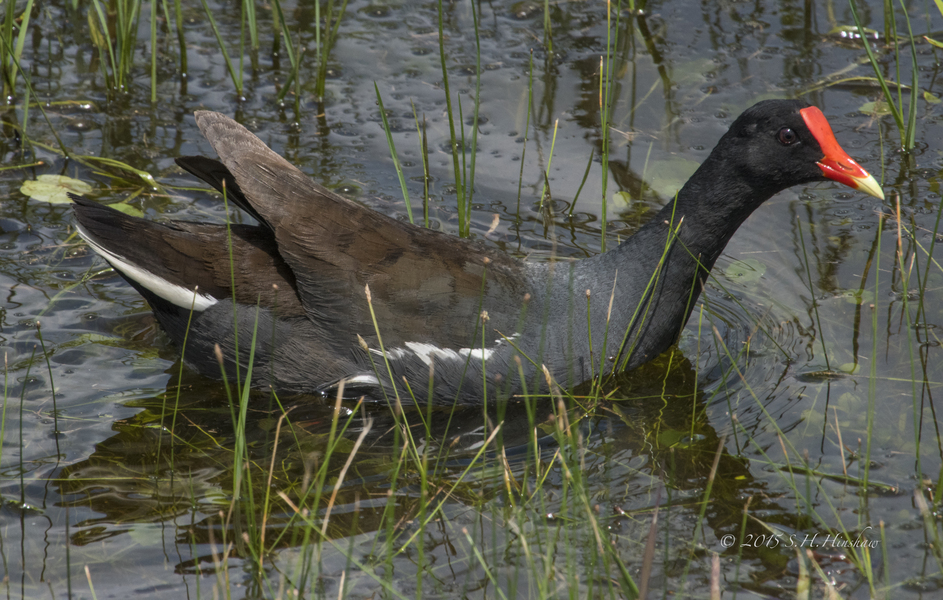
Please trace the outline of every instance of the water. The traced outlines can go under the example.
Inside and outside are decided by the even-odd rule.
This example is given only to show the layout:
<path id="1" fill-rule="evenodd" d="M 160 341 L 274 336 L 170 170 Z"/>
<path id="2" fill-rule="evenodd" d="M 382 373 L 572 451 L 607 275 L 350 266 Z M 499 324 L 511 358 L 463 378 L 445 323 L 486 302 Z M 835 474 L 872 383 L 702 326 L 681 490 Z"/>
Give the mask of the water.
<path id="1" fill-rule="evenodd" d="M 888 571 L 877 549 L 871 555 L 880 576 L 905 589 L 932 591 L 942 584 L 913 492 L 935 489 L 943 455 L 933 399 L 940 386 L 941 273 L 927 258 L 939 209 L 940 105 L 922 98 L 918 105 L 917 148 L 911 158 L 895 151 L 898 135 L 890 117 L 875 118 L 858 110 L 879 93 L 867 80 L 821 85 L 829 75 L 871 77 L 862 48 L 828 31 L 853 22 L 845 5 L 652 3 L 641 19 L 624 10 L 612 64 L 616 76 L 605 245 L 611 248 L 664 204 L 740 112 L 760 98 L 800 95 L 823 109 L 843 147 L 885 184 L 886 203 L 828 183 L 787 190 L 762 206 L 732 239 L 675 352 L 619 380 L 608 403 L 569 412 L 581 437 L 579 457 L 588 502 L 582 507 L 563 464 L 549 404 L 536 407 L 534 431 L 524 406 L 509 406 L 500 435 L 506 458 L 477 452 L 490 431 L 480 410 L 434 413 L 430 433 L 409 413 L 415 443 L 442 451 L 430 471 L 432 498 L 423 500 L 420 469 L 399 459 L 404 434 L 386 407 L 345 405 L 352 420 L 330 462 L 332 479 L 339 476 L 361 432 L 368 430 L 336 492 L 325 542 L 315 551 L 301 539 L 307 529 L 276 491 L 295 502 L 329 450 L 332 400 L 289 398 L 292 435 L 265 393 L 255 394 L 245 429 L 257 507 L 267 489 L 271 508 L 231 512 L 235 430 L 222 385 L 180 368 L 177 350 L 160 331 L 142 299 L 77 238 L 69 208 L 30 200 L 18 192 L 22 182 L 42 174 L 64 174 L 91 183 L 96 201 L 124 200 L 151 219 L 224 220 L 222 204 L 174 167 L 173 156 L 213 152 L 194 126 L 192 111 L 206 108 L 234 116 L 311 177 L 378 211 L 404 219 L 406 212 L 377 107 L 374 81 L 381 92 L 414 203 L 422 196 L 422 165 L 412 106 L 428 128 L 432 226 L 455 234 L 458 225 L 434 4 L 371 4 L 357 0 L 349 4 L 331 55 L 324 105 L 313 98 L 316 61 L 313 6 L 283 5 L 295 43 L 305 48 L 300 115 L 275 99 L 289 67 L 271 52 L 271 12 L 259 9 L 263 43 L 252 69 L 247 52 L 245 101 L 238 100 L 201 7 L 184 7 L 190 71 L 185 85 L 176 74 L 175 36 L 160 32 L 159 104 L 149 104 L 147 26 L 142 26 L 130 93 L 113 99 L 104 87 L 84 8 L 52 1 L 33 11 L 24 62 L 54 130 L 73 154 L 113 158 L 155 176 L 159 190 L 131 172 L 88 160 L 64 160 L 38 108 L 28 112 L 32 153 L 21 154 L 11 126 L 23 112 L 6 111 L 0 177 L 0 351 L 8 361 L 0 462 L 0 549 L 9 597 L 90 595 L 89 581 L 98 596 L 203 597 L 223 588 L 236 597 L 278 596 L 285 581 L 327 596 L 369 596 L 382 586 L 407 596 L 433 597 L 520 595 L 606 595 L 617 571 L 602 565 L 586 522 L 592 514 L 637 582 L 654 507 L 661 506 L 651 589 L 704 593 L 710 576 L 710 553 L 721 555 L 723 584 L 743 597 L 794 594 L 798 572 L 795 550 L 758 539 L 770 532 L 753 521 L 741 532 L 743 508 L 784 535 L 823 536 L 843 527 L 875 538 L 883 520 Z M 479 5 L 482 78 L 472 235 L 529 260 L 596 255 L 603 246 L 598 89 L 607 28 L 603 4 L 569 2 L 550 6 L 553 53 L 544 47 L 543 5 Z M 444 21 L 451 91 L 470 135 L 476 60 L 471 6 L 447 5 Z M 861 570 L 821 543 L 815 558 L 846 595 L 868 595 Z M 234 4 L 210 3 L 230 53 L 238 52 L 239 10 Z M 917 45 L 921 90 L 940 96 L 938 51 Z M 919 6 L 910 14 L 916 34 L 943 30 L 937 8 Z M 261 567 L 240 533 L 258 536 L 266 513 L 266 554 Z M 860 8 L 870 27 L 883 28 L 879 3 Z M 547 166 L 553 212 L 540 212 L 539 201 Z M 921 325 L 916 326 L 917 274 L 926 281 Z M 871 487 L 860 484 L 871 427 Z M 592 152 L 595 157 L 571 218 L 569 210 Z M 384 541 L 400 546 L 414 534 L 424 539 L 391 556 Z M 421 510 L 441 502 L 441 510 L 422 527 Z M 699 518 L 709 480 L 711 500 Z"/>

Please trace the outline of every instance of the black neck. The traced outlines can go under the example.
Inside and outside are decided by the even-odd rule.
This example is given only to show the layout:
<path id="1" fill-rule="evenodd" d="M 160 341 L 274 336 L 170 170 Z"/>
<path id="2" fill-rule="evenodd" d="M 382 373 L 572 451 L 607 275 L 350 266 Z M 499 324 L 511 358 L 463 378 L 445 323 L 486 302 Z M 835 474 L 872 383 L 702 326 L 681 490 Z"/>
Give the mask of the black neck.
<path id="1" fill-rule="evenodd" d="M 633 357 L 627 365 L 630 369 L 644 361 L 641 357 L 660 353 L 673 343 L 691 312 L 710 270 L 737 229 L 757 207 L 779 190 L 765 183 L 751 185 L 746 178 L 736 177 L 725 160 L 711 155 L 691 178 L 673 201 L 667 205 L 646 225 L 616 249 L 599 256 L 593 270 L 594 286 L 608 298 L 614 282 L 616 293 L 611 323 L 616 331 L 625 332 L 630 326 L 635 333 L 631 336 L 645 345 L 636 347 L 632 340 L 620 351 L 609 344 L 608 353 L 626 358 L 629 348 Z M 654 284 L 649 285 L 656 270 L 658 274 Z M 659 333 L 644 332 L 654 326 Z"/>
<path id="2" fill-rule="evenodd" d="M 647 269 L 651 273 L 662 259 L 666 244 L 671 243 L 673 256 L 680 253 L 699 258 L 701 266 L 709 270 L 736 231 L 756 208 L 780 190 L 773 185 L 758 185 L 730 172 L 735 168 L 714 152 L 701 166 L 678 193 L 677 197 L 664 206 L 647 224 L 614 251 L 623 260 L 648 262 Z M 670 261 L 675 268 L 694 269 L 692 260 Z M 718 186 L 718 181 L 724 181 L 723 185 Z M 681 277 L 680 272 L 673 277 Z"/>

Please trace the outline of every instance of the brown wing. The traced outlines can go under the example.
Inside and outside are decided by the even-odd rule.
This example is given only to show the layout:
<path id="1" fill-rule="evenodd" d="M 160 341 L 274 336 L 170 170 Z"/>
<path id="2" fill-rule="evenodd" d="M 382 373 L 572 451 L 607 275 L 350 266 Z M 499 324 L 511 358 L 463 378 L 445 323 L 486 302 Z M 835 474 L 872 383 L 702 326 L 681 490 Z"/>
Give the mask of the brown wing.
<path id="1" fill-rule="evenodd" d="M 457 347 L 469 347 L 481 308 L 487 310 L 492 321 L 486 332 L 488 341 L 494 339 L 493 329 L 511 330 L 528 287 L 521 262 L 476 243 L 404 223 L 358 205 L 318 185 L 239 124 L 222 115 L 203 111 L 195 113 L 197 124 L 213 146 L 256 215 L 273 232 L 279 255 L 293 271 L 301 302 L 310 317 L 333 326 L 336 332 L 372 336 L 374 329 L 364 295 L 364 287 L 369 284 L 383 339 L 389 344 L 430 341 Z"/>

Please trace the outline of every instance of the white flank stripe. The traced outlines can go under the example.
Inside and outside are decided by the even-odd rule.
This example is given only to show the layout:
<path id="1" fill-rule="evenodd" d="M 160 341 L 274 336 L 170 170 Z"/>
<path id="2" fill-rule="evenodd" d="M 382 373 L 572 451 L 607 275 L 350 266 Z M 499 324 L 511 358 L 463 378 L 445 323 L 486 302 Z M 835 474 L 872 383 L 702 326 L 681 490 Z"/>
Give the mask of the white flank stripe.
<path id="1" fill-rule="evenodd" d="M 458 350 L 461 354 L 466 355 L 470 354 L 471 358 L 478 360 L 488 360 L 493 353 L 493 350 L 489 349 L 476 348 L 472 349 L 463 349 Z"/>
<path id="2" fill-rule="evenodd" d="M 459 355 L 454 351 L 446 349 L 441 349 L 431 344 L 416 342 L 405 342 L 405 345 L 411 350 L 427 365 L 431 365 L 434 357 L 438 356 L 442 358 L 450 357 L 459 359 Z"/>
<path id="3" fill-rule="evenodd" d="M 446 360 L 447 359 L 464 361 L 470 358 L 477 361 L 488 360 L 492 357 L 496 349 L 506 342 L 504 338 L 497 340 L 492 348 L 461 348 L 456 351 L 451 349 L 438 347 L 433 344 L 421 342 L 404 342 L 407 349 L 395 347 L 386 350 L 386 358 L 392 361 L 403 359 L 410 351 L 427 365 L 431 366 L 434 359 Z M 370 352 L 382 358 L 385 354 L 377 349 L 370 348 Z M 513 341 L 520 337 L 520 333 L 514 333 L 509 339 Z"/>
<path id="4" fill-rule="evenodd" d="M 464 360 L 465 357 L 470 357 L 479 360 L 488 360 L 493 353 L 493 349 L 482 349 L 478 348 L 472 349 L 466 348 L 462 348 L 457 351 L 447 349 L 439 348 L 431 344 L 415 342 L 406 342 L 405 345 L 411 350 L 427 365 L 431 365 L 434 358 L 460 360 Z"/>
<path id="5" fill-rule="evenodd" d="M 346 385 L 370 385 L 374 386 L 379 385 L 379 382 L 375 376 L 371 375 L 358 375 L 346 379 L 345 382 Z M 339 384 L 336 384 L 333 388 L 337 388 Z"/>
<path id="6" fill-rule="evenodd" d="M 129 262 L 98 244 L 81 226 L 77 226 L 77 231 L 95 251 L 101 255 L 116 269 L 148 290 L 171 303 L 188 310 L 192 307 L 195 311 L 202 312 L 218 301 L 214 298 L 174 284 L 148 271 Z"/>
<path id="7" fill-rule="evenodd" d="M 404 357 L 407 353 L 407 351 L 401 348 L 392 348 L 386 351 L 386 358 L 393 360 L 398 360 Z M 384 357 L 384 353 L 377 349 L 370 349 L 370 352 L 379 357 L 382 358 Z"/>

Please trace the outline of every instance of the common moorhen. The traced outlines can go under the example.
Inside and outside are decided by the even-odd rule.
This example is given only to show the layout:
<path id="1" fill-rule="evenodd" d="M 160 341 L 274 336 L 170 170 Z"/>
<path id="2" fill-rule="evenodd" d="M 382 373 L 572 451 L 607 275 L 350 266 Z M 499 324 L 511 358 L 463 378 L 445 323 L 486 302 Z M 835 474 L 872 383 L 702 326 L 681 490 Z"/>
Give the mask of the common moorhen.
<path id="1" fill-rule="evenodd" d="M 290 393 L 326 393 L 345 381 L 346 390 L 380 399 L 398 393 L 404 402 L 428 400 L 438 403 L 480 403 L 487 398 L 548 390 L 543 365 L 559 385 L 574 385 L 598 375 L 638 367 L 675 343 L 714 263 L 737 228 L 762 202 L 789 186 L 831 179 L 883 199 L 878 183 L 841 149 L 821 111 L 798 100 L 762 101 L 742 114 L 675 198 L 634 235 L 609 252 L 581 261 L 527 262 L 513 258 L 488 245 L 408 224 L 367 209 L 318 185 L 238 123 L 218 113 L 197 111 L 196 122 L 221 159 L 182 157 L 176 163 L 215 188 L 258 221 L 256 226 L 179 222 L 159 223 L 136 218 L 82 198 L 74 198 L 79 233 L 148 301 L 161 324 L 178 346 L 186 340 L 185 361 L 205 375 L 221 375 L 214 347 L 219 344 L 229 376 L 235 376 L 238 347 L 240 377 L 245 377 L 255 331 L 252 384 Z"/>

